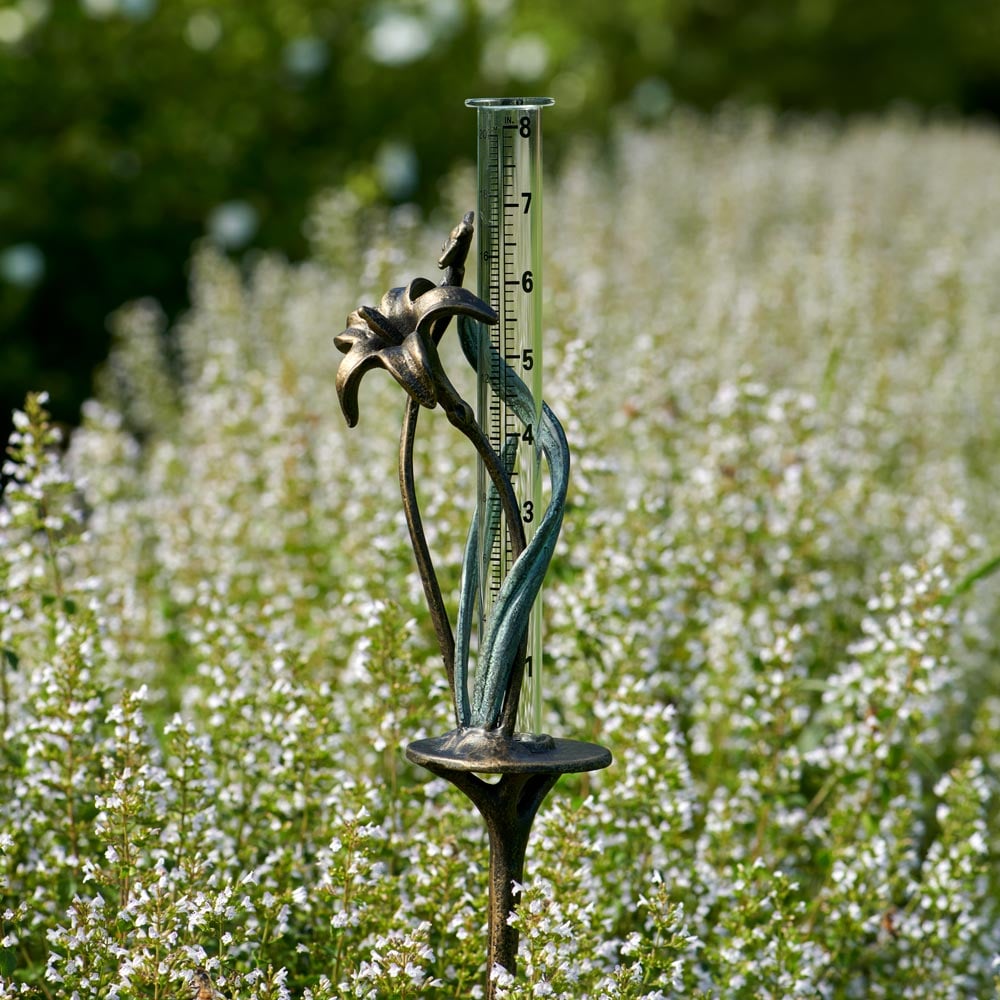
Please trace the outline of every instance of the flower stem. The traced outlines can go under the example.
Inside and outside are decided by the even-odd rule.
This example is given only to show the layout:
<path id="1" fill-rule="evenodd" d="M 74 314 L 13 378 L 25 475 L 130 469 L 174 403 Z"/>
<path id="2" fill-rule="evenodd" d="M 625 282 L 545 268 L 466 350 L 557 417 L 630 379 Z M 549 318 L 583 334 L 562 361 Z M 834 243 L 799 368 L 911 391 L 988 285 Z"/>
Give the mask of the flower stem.
<path id="1" fill-rule="evenodd" d="M 413 469 L 413 451 L 419 404 L 411 397 L 407 401 L 400 441 L 399 478 L 405 516 L 418 569 L 452 693 L 456 719 L 461 724 L 458 693 L 455 689 L 455 641 L 423 529 L 416 494 Z M 460 395 L 444 371 L 437 353 L 437 341 L 443 332 L 442 327 L 435 329 L 425 344 L 438 398 L 450 422 L 472 442 L 487 471 L 500 499 L 510 538 L 512 557 L 515 561 L 526 548 L 526 540 L 517 500 L 503 462 L 479 425 L 471 408 Z M 526 646 L 526 635 L 519 644 L 511 667 L 502 716 L 502 730 L 510 736 L 514 731 Z"/>
<path id="2" fill-rule="evenodd" d="M 475 418 L 471 408 L 461 397 L 445 376 L 438 383 L 439 398 L 446 411 L 449 421 L 473 443 L 499 496 L 504 513 L 511 544 L 512 561 L 516 561 L 526 547 L 526 538 L 520 512 L 511 482 L 501 460 Z M 514 731 L 523 673 L 527 639 L 525 634 L 518 644 L 510 672 L 501 720 L 501 730 L 509 737 Z"/>
<path id="3" fill-rule="evenodd" d="M 452 630 L 423 529 L 416 493 L 413 469 L 413 449 L 417 422 L 419 414 L 419 403 L 408 397 L 400 439 L 399 476 L 404 511 L 414 553 L 436 636 L 442 655 L 450 688 L 454 694 L 455 681 L 454 674 L 455 644 Z M 454 697 L 456 718 L 458 713 L 458 701 Z"/>

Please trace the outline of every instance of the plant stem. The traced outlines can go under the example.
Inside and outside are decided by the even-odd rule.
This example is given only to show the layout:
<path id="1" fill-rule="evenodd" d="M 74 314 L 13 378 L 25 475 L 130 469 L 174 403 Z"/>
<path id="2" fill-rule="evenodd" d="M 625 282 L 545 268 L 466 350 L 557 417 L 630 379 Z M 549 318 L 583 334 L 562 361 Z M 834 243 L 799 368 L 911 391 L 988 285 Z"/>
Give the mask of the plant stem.
<path id="1" fill-rule="evenodd" d="M 456 718 L 458 714 L 458 702 L 454 695 L 454 668 L 455 646 L 454 637 L 424 533 L 417 500 L 413 469 L 413 450 L 416 426 L 419 414 L 419 403 L 408 397 L 400 441 L 399 478 L 405 516 L 413 550 L 437 639 L 442 655 L 450 688 L 453 693 Z"/>
<path id="2" fill-rule="evenodd" d="M 448 382 L 447 388 L 452 395 L 451 399 L 446 398 L 442 386 L 439 390 L 450 421 L 472 441 L 500 498 L 511 543 L 512 562 L 520 557 L 526 546 L 525 532 L 513 488 L 502 462 L 474 417 L 471 409 Z M 510 671 L 499 728 L 509 737 L 514 731 L 523 673 L 527 639 L 526 633 L 519 642 Z"/>
<path id="3" fill-rule="evenodd" d="M 9 665 L 6 651 L 0 649 L 0 699 L 2 699 L 2 718 L 3 734 L 9 729 L 10 723 L 10 684 L 8 674 L 8 669 Z"/>
<path id="4" fill-rule="evenodd" d="M 424 535 L 417 502 L 413 471 L 413 447 L 419 404 L 411 398 L 407 401 L 400 443 L 399 475 L 405 515 L 425 594 L 443 657 L 457 717 L 459 700 L 455 687 L 454 661 L 455 649 L 454 638 Z M 525 532 L 513 488 L 502 461 L 478 423 L 471 408 L 458 393 L 441 366 L 433 336 L 426 342 L 439 400 L 450 422 L 472 442 L 499 496 L 507 525 L 513 561 L 517 559 L 526 547 Z M 526 635 L 519 644 L 510 673 L 501 724 L 504 733 L 512 734 L 516 720 L 526 646 Z"/>

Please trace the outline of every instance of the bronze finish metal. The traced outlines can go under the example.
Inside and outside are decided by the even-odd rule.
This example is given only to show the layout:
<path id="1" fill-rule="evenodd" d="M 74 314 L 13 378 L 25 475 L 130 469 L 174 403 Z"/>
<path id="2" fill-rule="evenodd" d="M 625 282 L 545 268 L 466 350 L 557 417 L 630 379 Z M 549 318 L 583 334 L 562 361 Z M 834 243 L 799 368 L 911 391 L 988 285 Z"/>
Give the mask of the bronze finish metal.
<path id="1" fill-rule="evenodd" d="M 612 763 L 611 751 L 596 744 L 552 737 L 520 734 L 509 740 L 489 731 L 464 729 L 439 737 L 417 741 L 407 746 L 407 759 L 450 781 L 471 800 L 485 821 L 489 839 L 489 905 L 487 975 L 487 999 L 492 1000 L 496 993 L 495 966 L 515 974 L 519 934 L 518 929 L 507 921 L 517 904 L 531 826 L 540 806 L 561 775 L 603 769 Z M 498 783 L 486 782 L 477 774 L 500 774 Z"/>
<path id="2" fill-rule="evenodd" d="M 549 547 L 530 552 L 507 468 L 478 423 L 470 406 L 461 398 L 443 370 L 437 348 L 453 316 L 471 323 L 497 323 L 497 316 L 487 304 L 461 287 L 473 232 L 473 215 L 470 211 L 452 231 L 437 262 L 446 275 L 440 286 L 422 277 L 384 295 L 378 308 L 363 306 L 348 316 L 348 328 L 334 339 L 345 356 L 337 373 L 337 392 L 349 426 L 358 423 L 357 389 L 364 372 L 378 366 L 390 372 L 408 394 L 400 441 L 399 475 L 403 506 L 420 576 L 455 705 L 458 728 L 441 737 L 416 741 L 406 749 L 408 759 L 452 783 L 470 799 L 485 820 L 490 844 L 487 1000 L 496 998 L 496 967 L 515 973 L 519 931 L 507 921 L 517 902 L 531 826 L 542 802 L 562 774 L 598 770 L 611 765 L 611 752 L 595 744 L 514 732 L 528 640 L 515 614 L 497 616 L 511 638 L 500 658 L 506 680 L 498 710 L 488 716 L 488 729 L 469 724 L 459 703 L 462 696 L 468 704 L 464 681 L 456 686 L 456 642 L 424 534 L 413 475 L 413 446 L 420 408 L 441 404 L 450 422 L 473 444 L 486 469 L 505 514 L 515 563 L 524 556 L 526 587 L 540 583 L 552 551 Z M 556 463 L 549 457 L 555 499 L 556 468 L 560 469 L 561 501 L 549 503 L 554 512 L 552 546 L 561 521 L 569 453 L 556 417 L 545 407 L 557 450 Z M 458 632 L 463 641 L 462 677 L 466 668 L 468 633 Z M 465 338 L 469 330 L 460 330 L 463 348 L 474 365 Z M 501 775 L 497 783 L 484 782 L 480 774 Z"/>

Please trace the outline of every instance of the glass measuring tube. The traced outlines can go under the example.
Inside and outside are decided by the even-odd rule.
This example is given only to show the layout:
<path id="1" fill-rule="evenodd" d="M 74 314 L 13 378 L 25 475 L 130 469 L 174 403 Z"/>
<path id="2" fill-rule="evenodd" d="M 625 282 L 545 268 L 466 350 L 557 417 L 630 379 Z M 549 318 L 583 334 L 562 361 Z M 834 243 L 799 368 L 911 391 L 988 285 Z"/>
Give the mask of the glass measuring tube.
<path id="1" fill-rule="evenodd" d="M 542 109 L 555 103 L 550 97 L 469 99 L 464 103 L 477 110 L 477 173 L 478 295 L 498 313 L 500 323 L 491 328 L 479 360 L 478 419 L 496 453 L 506 458 L 528 541 L 541 514 L 541 450 L 536 441 L 542 406 Z M 478 476 L 480 638 L 514 559 L 505 516 L 497 503 L 488 511 L 489 478 L 481 461 Z M 542 649 L 542 609 L 540 592 L 529 619 L 526 657 L 517 727 L 522 732 L 541 733 Z M 509 369 L 530 387 L 535 413 L 531 423 L 522 422 L 489 382 L 502 387 Z"/>

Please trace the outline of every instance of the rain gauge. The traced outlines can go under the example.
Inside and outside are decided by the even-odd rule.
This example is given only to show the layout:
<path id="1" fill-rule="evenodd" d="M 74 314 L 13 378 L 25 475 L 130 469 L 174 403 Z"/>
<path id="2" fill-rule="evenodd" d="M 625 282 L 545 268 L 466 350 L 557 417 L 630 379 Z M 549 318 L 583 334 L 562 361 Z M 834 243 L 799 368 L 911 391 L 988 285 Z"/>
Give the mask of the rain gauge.
<path id="1" fill-rule="evenodd" d="M 477 112 L 478 161 L 477 182 L 478 295 L 496 311 L 500 321 L 490 329 L 479 363 L 477 418 L 497 454 L 508 458 L 513 487 L 528 541 L 541 512 L 541 450 L 535 439 L 542 411 L 542 109 L 555 103 L 550 97 L 526 98 L 480 98 L 465 101 Z M 499 523 L 486 525 L 489 476 L 480 461 L 478 477 L 478 502 L 480 531 L 480 637 L 514 559 L 504 512 L 494 511 Z M 529 619 L 525 668 L 517 726 L 521 732 L 541 733 L 542 633 L 541 592 Z M 534 403 L 534 422 L 523 423 L 491 384 L 501 387 L 512 372 L 529 387 Z"/>

